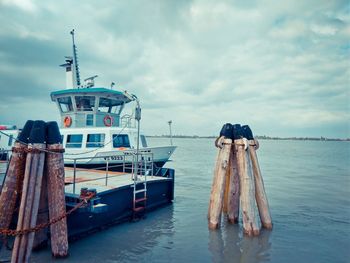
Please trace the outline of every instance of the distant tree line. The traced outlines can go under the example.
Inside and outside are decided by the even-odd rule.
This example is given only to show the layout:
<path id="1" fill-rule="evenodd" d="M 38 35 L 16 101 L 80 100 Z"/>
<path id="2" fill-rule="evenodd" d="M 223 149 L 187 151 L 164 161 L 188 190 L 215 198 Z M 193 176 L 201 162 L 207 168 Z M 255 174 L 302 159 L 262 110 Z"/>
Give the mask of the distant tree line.
<path id="1" fill-rule="evenodd" d="M 343 139 L 341 138 L 335 138 L 317 137 L 274 137 L 263 135 L 262 136 L 258 135 L 254 138 L 265 140 L 292 140 L 311 141 L 350 141 L 350 138 Z M 217 136 L 208 136 L 188 135 L 174 135 L 171 137 L 176 138 L 190 138 L 194 139 L 199 138 L 217 138 Z M 168 135 L 149 135 L 146 137 L 155 137 L 170 138 L 170 136 Z"/>

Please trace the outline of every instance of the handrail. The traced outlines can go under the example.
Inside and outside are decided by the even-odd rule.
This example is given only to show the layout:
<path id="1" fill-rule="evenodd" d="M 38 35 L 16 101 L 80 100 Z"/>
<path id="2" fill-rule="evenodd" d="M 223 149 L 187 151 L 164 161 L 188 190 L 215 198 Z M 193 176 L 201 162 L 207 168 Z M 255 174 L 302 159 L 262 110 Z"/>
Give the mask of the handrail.
<path id="1" fill-rule="evenodd" d="M 143 152 L 142 150 L 138 153 L 134 150 L 127 150 L 122 152 L 122 154 L 118 153 L 119 154 L 100 155 L 89 157 L 65 158 L 65 160 L 71 160 L 73 165 L 73 194 L 77 193 L 76 192 L 77 174 L 79 162 L 76 161 L 81 160 L 86 160 L 101 159 L 102 167 L 93 169 L 96 170 L 105 170 L 105 185 L 108 186 L 108 180 L 110 176 L 111 169 L 121 167 L 123 172 L 127 172 L 127 169 L 130 169 L 130 171 L 132 178 L 136 178 L 134 173 L 136 172 L 140 175 L 152 176 L 158 172 L 159 168 L 155 166 L 153 157 L 153 153 L 149 152 Z M 111 162 L 110 157 L 120 156 L 122 159 L 120 163 L 115 163 Z M 1 150 L 0 153 L 6 152 L 7 153 L 12 152 L 12 150 Z M 9 154 L 7 154 L 7 159 L 6 161 L 8 166 L 9 160 Z M 102 178 L 99 178 L 88 180 L 91 181 L 98 180 Z M 130 168 L 128 168 L 127 163 L 131 163 Z"/>
<path id="2" fill-rule="evenodd" d="M 110 175 L 111 168 L 122 167 L 124 173 L 127 167 L 126 162 L 131 163 L 130 172 L 132 181 L 137 177 L 136 172 L 140 175 L 147 176 L 149 175 L 154 176 L 154 166 L 153 153 L 147 152 L 141 152 L 137 153 L 137 152 L 133 150 L 123 151 L 123 154 L 117 154 L 117 155 L 122 157 L 122 163 L 111 164 L 110 157 L 116 156 L 116 154 L 107 155 L 103 155 L 90 157 L 66 158 L 66 159 L 73 160 L 73 194 L 75 194 L 77 179 L 77 160 L 85 159 L 90 160 L 99 158 L 104 160 L 106 162 L 101 162 L 102 167 L 93 170 L 105 170 L 105 186 L 107 186 Z M 102 178 L 95 178 L 88 181 L 100 180 Z M 135 156 L 139 156 L 138 158 Z"/>
<path id="3" fill-rule="evenodd" d="M 9 164 L 10 157 L 9 153 L 13 152 L 12 151 L 11 149 L 8 150 L 2 149 L 0 151 L 0 158 L 4 155 L 2 154 L 6 154 L 6 158 L 7 159 L 3 160 L 6 164 L 6 169 L 4 169 L 4 172 L 0 172 L 0 174 L 5 174 L 8 166 Z"/>

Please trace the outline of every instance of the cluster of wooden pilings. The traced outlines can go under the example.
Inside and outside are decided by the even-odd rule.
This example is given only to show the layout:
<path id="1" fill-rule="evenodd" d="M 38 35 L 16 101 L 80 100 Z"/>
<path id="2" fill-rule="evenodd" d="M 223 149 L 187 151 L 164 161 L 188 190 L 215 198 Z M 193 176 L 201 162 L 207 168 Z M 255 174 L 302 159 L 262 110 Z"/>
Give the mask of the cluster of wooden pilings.
<path id="1" fill-rule="evenodd" d="M 227 123 L 223 127 L 220 133 L 220 137 L 216 140 L 215 144 L 219 149 L 216 162 L 208 212 L 208 224 L 210 229 L 220 228 L 222 212 L 226 216 L 228 221 L 233 224 L 239 222 L 240 214 L 243 222 L 243 229 L 244 233 L 250 236 L 259 235 L 261 226 L 267 229 L 272 229 L 272 222 L 267 198 L 256 152 L 259 147 L 258 141 L 254 139 L 252 131 L 248 125 L 233 124 Z"/>
<path id="2" fill-rule="evenodd" d="M 61 137 L 58 126 L 56 122 L 32 121 L 27 121 L 23 129 L 17 139 L 13 149 L 12 154 L 0 196 L 0 229 L 8 229 L 15 217 L 18 217 L 14 244 L 11 262 L 16 263 L 28 262 L 31 254 L 32 250 L 48 243 L 48 232 L 50 232 L 52 254 L 55 257 L 64 257 L 68 255 L 68 241 L 66 217 L 50 226 L 50 231 L 47 226 L 42 228 L 49 220 L 62 216 L 66 211 L 64 188 L 64 174 L 63 147 L 61 143 Z"/>

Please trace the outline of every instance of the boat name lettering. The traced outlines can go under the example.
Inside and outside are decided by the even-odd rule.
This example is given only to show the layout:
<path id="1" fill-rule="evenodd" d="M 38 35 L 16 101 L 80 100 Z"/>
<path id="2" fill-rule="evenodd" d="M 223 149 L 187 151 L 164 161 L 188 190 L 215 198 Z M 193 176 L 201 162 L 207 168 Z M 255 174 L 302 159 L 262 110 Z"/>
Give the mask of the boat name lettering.
<path id="1" fill-rule="evenodd" d="M 106 161 L 115 160 L 123 160 L 123 156 L 110 156 L 108 157 L 104 157 L 105 162 Z"/>

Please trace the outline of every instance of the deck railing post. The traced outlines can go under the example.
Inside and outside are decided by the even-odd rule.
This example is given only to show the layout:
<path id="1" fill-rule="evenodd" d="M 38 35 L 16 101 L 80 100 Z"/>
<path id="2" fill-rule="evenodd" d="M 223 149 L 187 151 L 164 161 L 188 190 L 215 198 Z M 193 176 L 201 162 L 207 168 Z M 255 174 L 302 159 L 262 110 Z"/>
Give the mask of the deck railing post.
<path id="1" fill-rule="evenodd" d="M 154 162 L 153 153 L 151 153 L 151 163 L 152 169 L 151 167 L 152 175 L 151 173 L 153 179 L 154 173 Z"/>
<path id="2" fill-rule="evenodd" d="M 123 173 L 125 173 L 125 157 L 126 155 L 124 151 L 123 155 L 124 153 L 123 158 Z"/>
<path id="3" fill-rule="evenodd" d="M 73 194 L 75 194 L 75 190 L 76 176 L 76 159 L 74 159 L 74 163 L 73 178 Z"/>
<path id="4" fill-rule="evenodd" d="M 105 184 L 107 187 L 108 178 L 109 164 L 109 160 L 107 157 L 106 170 L 106 177 Z"/>

